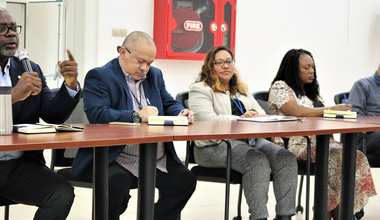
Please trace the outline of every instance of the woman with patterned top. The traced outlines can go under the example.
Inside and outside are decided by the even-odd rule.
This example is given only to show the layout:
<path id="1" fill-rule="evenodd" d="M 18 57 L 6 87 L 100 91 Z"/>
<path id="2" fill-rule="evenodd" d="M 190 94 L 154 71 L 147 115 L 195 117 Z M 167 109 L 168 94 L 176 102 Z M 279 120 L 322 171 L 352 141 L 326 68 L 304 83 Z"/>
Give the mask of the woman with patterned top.
<path id="1" fill-rule="evenodd" d="M 315 64 L 312 54 L 308 51 L 301 49 L 292 49 L 286 53 L 281 63 L 280 67 L 276 76 L 272 83 L 269 94 L 269 101 L 271 114 L 299 116 L 322 116 L 324 109 L 341 110 L 351 110 L 351 105 L 347 104 L 338 105 L 330 107 L 324 107 L 324 103 L 319 93 L 319 85 L 317 79 Z M 329 155 L 328 192 L 328 219 L 339 220 L 339 209 L 341 186 L 342 152 L 342 144 L 335 141 L 331 136 L 330 141 Z M 358 212 L 367 204 L 369 197 L 376 195 L 374 184 L 367 159 L 363 153 L 358 150 L 356 164 L 356 176 L 354 206 L 354 212 Z M 306 140 L 302 137 L 291 137 L 289 143 L 289 150 L 295 154 L 298 159 L 306 160 L 307 154 Z M 311 136 L 312 144 L 311 155 L 312 161 L 315 161 L 316 141 L 315 136 Z"/>

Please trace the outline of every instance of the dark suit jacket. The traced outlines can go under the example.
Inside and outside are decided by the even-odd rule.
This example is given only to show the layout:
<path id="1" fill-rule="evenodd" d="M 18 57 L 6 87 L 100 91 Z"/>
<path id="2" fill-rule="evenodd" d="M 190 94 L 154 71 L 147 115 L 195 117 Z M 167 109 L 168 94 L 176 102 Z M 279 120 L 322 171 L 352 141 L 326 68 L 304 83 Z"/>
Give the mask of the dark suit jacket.
<path id="1" fill-rule="evenodd" d="M 69 117 L 79 100 L 79 92 L 73 99 L 68 93 L 66 88 L 63 84 L 55 97 L 46 84 L 45 78 L 39 66 L 32 61 L 31 64 L 33 71 L 37 72 L 42 82 L 42 90 L 37 96 L 30 95 L 29 97 L 22 101 L 17 102 L 12 105 L 13 119 L 13 124 L 28 123 L 35 123 L 39 122 L 39 118 L 41 118 L 48 123 L 62 123 Z M 25 70 L 17 57 L 10 57 L 10 75 L 12 83 L 12 87 L 14 87 Z M 43 165 L 45 162 L 41 149 L 37 151 L 24 151 L 24 157 L 28 157 L 38 161 Z"/>
<path id="2" fill-rule="evenodd" d="M 112 121 L 132 122 L 133 102 L 126 80 L 119 64 L 118 58 L 112 60 L 104 66 L 90 70 L 86 75 L 84 87 L 84 109 L 90 123 L 108 123 Z M 149 99 L 151 105 L 157 107 L 159 111 L 159 115 L 178 115 L 180 111 L 184 109 L 183 106 L 176 102 L 171 95 L 167 92 L 161 71 L 155 67 L 151 67 L 144 82 L 142 83 L 146 98 Z M 92 174 L 93 152 L 92 148 L 80 148 L 76 156 L 71 170 L 74 175 L 90 176 Z M 109 148 L 109 153 L 108 162 L 111 163 L 120 153 L 125 146 L 114 146 Z M 170 154 L 180 163 L 181 163 L 176 154 L 172 142 L 165 144 L 165 152 Z"/>

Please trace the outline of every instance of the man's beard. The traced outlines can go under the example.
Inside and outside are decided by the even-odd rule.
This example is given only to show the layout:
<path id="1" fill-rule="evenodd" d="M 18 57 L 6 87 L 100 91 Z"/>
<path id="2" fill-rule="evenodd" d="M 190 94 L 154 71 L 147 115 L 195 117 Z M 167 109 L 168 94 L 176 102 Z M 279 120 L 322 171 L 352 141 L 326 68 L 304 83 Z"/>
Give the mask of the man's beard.
<path id="1" fill-rule="evenodd" d="M 12 49 L 8 49 L 4 47 L 3 46 L 0 50 L 1 55 L 6 56 L 4 57 L 9 57 L 14 56 L 17 50 L 17 48 Z"/>

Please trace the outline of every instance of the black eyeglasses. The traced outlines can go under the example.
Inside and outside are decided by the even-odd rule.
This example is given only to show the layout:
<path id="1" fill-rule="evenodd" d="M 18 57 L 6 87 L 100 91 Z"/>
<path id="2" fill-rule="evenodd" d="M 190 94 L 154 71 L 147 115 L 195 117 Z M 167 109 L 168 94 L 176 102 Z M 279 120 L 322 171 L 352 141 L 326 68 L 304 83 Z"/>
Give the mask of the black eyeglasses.
<path id="1" fill-rule="evenodd" d="M 0 36 L 4 36 L 8 34 L 10 29 L 11 30 L 16 34 L 20 34 L 21 32 L 22 27 L 21 25 L 7 26 L 4 25 L 0 26 Z"/>
<path id="2" fill-rule="evenodd" d="M 214 61 L 214 65 L 219 66 L 217 67 L 221 67 L 225 65 L 223 64 L 227 64 L 227 66 L 231 66 L 235 64 L 234 63 L 235 61 L 231 59 L 229 59 L 225 61 L 221 60 Z"/>
<path id="3" fill-rule="evenodd" d="M 124 46 L 117 46 L 117 52 L 120 53 L 120 51 L 121 47 L 124 47 L 129 54 L 131 54 L 131 52 L 128 48 Z"/>

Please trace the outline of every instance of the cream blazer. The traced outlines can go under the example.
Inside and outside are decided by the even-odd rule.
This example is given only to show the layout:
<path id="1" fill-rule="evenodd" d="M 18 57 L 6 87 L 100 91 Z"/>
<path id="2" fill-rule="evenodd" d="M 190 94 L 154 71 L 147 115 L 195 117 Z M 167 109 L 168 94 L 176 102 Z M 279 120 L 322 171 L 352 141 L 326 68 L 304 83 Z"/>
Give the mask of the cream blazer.
<path id="1" fill-rule="evenodd" d="M 215 92 L 207 85 L 203 82 L 199 82 L 191 85 L 190 88 L 188 104 L 190 110 L 194 112 L 194 121 L 204 121 L 227 120 L 235 120 L 240 117 L 232 115 L 231 102 L 229 95 L 219 92 Z M 265 111 L 262 109 L 258 103 L 253 97 L 248 90 L 247 96 L 237 93 L 236 95 L 240 101 L 244 106 L 246 110 L 255 110 L 260 114 L 265 115 Z M 195 144 L 199 147 L 203 147 L 218 144 L 222 141 L 220 140 L 205 140 L 200 141 L 195 141 Z"/>

